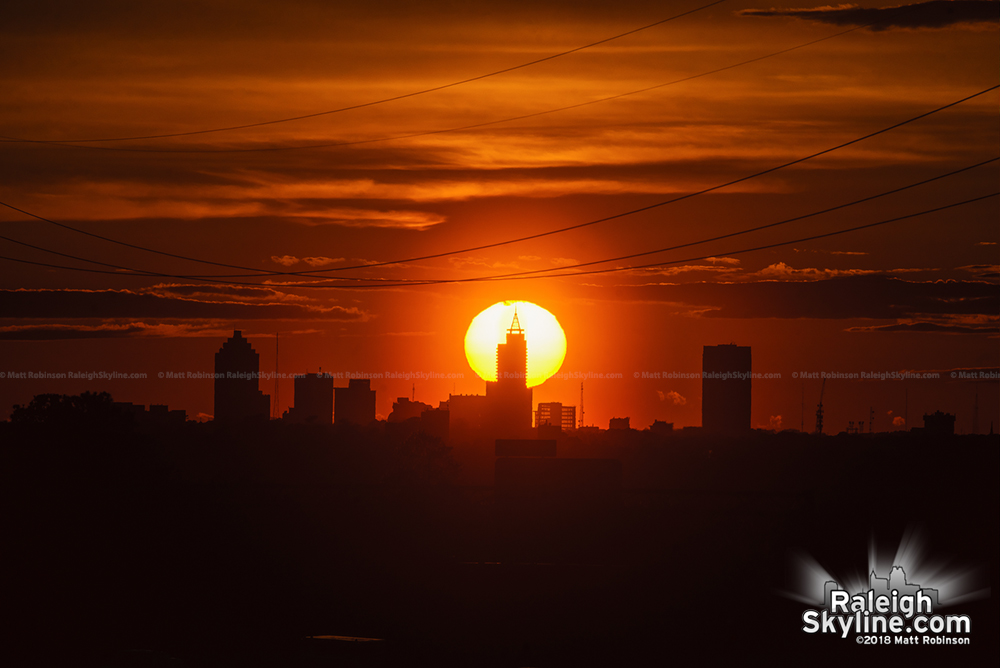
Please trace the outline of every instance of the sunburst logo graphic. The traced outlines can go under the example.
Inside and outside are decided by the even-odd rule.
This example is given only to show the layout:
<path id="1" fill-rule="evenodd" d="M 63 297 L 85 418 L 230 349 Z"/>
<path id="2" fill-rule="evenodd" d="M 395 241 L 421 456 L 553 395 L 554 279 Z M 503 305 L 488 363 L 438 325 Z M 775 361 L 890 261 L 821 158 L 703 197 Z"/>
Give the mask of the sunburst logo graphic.
<path id="1" fill-rule="evenodd" d="M 854 634 L 857 644 L 970 644 L 972 621 L 969 615 L 960 613 L 938 614 L 938 609 L 988 597 L 990 589 L 977 586 L 984 579 L 976 569 L 958 569 L 926 557 L 925 543 L 916 531 L 908 530 L 890 560 L 878 554 L 874 539 L 870 542 L 867 578 L 858 573 L 848 573 L 840 578 L 833 575 L 809 555 L 802 553 L 795 556 L 793 589 L 781 593 L 788 597 L 813 606 L 802 613 L 802 630 L 808 634 L 833 634 L 845 639 Z"/>

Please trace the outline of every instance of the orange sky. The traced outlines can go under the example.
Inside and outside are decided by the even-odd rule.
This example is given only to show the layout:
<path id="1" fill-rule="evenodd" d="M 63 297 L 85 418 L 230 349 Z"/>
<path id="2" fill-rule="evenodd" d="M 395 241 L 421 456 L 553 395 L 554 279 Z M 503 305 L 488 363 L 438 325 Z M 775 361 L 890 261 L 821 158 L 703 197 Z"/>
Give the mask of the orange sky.
<path id="1" fill-rule="evenodd" d="M 997 85 L 997 2 L 930 2 L 893 16 L 834 9 L 790 16 L 753 15 L 772 4 L 727 2 L 562 58 L 426 95 L 290 123 L 176 138 L 85 144 L 91 148 L 6 141 L 0 144 L 0 201 L 99 235 L 158 250 L 266 271 L 326 269 L 464 249 L 595 220 L 719 184 L 834 146 Z M 435 404 L 450 392 L 483 392 L 483 384 L 465 363 L 462 340 L 471 317 L 498 300 L 535 301 L 559 317 L 568 338 L 565 374 L 535 389 L 535 399 L 576 404 L 584 375 L 587 422 L 606 427 L 609 417 L 629 415 L 640 428 L 657 418 L 688 426 L 700 424 L 699 380 L 634 378 L 642 372 L 698 372 L 703 344 L 752 345 L 755 371 L 782 376 L 754 382 L 753 424 L 799 428 L 803 389 L 810 428 L 820 381 L 792 378 L 796 372 L 939 371 L 940 381 L 831 381 L 827 387 L 827 423 L 837 430 L 875 410 L 877 428 L 886 429 L 908 404 L 910 424 L 937 408 L 958 414 L 957 429 L 968 431 L 977 386 L 982 430 L 999 421 L 997 383 L 951 382 L 951 370 L 998 367 L 998 198 L 845 235 L 740 255 L 734 251 L 907 215 L 997 191 L 996 162 L 919 188 L 774 229 L 635 260 L 638 264 L 712 256 L 659 269 L 533 280 L 368 289 L 311 290 L 287 285 L 248 287 L 181 279 L 83 273 L 0 260 L 0 372 L 118 371 L 147 373 L 147 380 L 0 380 L 0 415 L 39 392 L 111 391 L 116 399 L 185 408 L 191 416 L 212 413 L 211 382 L 156 379 L 165 371 L 210 371 L 214 353 L 234 327 L 245 331 L 271 370 L 274 331 L 282 331 L 282 370 L 454 375 L 465 378 L 376 378 L 379 414 L 388 415 L 393 397 L 411 394 Z M 320 3 L 88 3 L 52 2 L 10 8 L 0 29 L 0 136 L 52 141 L 178 133 L 285 118 L 369 102 L 481 75 L 584 45 L 696 8 L 700 3 L 377 3 L 348 8 Z M 651 211 L 531 241 L 399 265 L 343 272 L 373 279 L 458 279 L 564 266 L 671 246 L 798 216 L 910 184 L 1000 156 L 997 90 L 922 120 L 789 169 Z M 172 275 L 246 273 L 159 256 L 74 233 L 5 209 L 0 214 L 0 235 L 97 261 Z M 406 139 L 372 140 L 489 122 L 585 102 L 684 78 L 815 40 L 881 18 L 883 22 L 793 52 L 653 91 L 524 120 Z M 79 267 L 96 266 L 0 240 L 4 257 Z M 289 146 L 368 141 L 341 147 L 287 150 Z M 281 409 L 292 399 L 291 380 L 281 384 Z"/>

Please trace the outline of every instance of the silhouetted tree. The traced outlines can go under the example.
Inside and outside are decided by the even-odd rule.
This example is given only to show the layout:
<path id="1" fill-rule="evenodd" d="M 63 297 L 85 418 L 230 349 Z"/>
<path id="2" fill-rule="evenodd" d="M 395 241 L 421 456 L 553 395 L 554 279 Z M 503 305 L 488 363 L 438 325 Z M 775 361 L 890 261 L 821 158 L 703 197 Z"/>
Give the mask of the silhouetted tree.
<path id="1" fill-rule="evenodd" d="M 79 395 L 44 394 L 34 396 L 30 403 L 24 406 L 14 405 L 10 418 L 11 423 L 59 425 L 91 424 L 110 421 L 122 417 L 115 409 L 111 395 L 106 392 L 96 393 L 87 391 Z"/>

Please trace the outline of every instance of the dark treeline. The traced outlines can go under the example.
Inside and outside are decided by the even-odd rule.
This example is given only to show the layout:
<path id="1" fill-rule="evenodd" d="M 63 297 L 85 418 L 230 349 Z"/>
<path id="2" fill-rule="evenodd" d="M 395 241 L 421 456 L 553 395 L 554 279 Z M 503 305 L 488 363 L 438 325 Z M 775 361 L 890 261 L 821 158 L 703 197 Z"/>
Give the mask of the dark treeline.
<path id="1" fill-rule="evenodd" d="M 758 432 L 732 439 L 629 431 L 559 436 L 559 457 L 603 458 L 621 461 L 621 493 L 589 505 L 586 494 L 562 498 L 559 487 L 516 515 L 497 501 L 492 477 L 493 444 L 485 440 L 447 444 L 409 424 L 336 427 L 265 422 L 224 429 L 212 423 L 150 424 L 114 410 L 108 395 L 41 396 L 0 424 L 6 609 L 15 612 L 4 651 L 25 665 L 208 665 L 407 665 L 433 661 L 441 665 L 568 665 L 671 661 L 684 665 L 759 652 L 818 662 L 856 658 L 858 649 L 840 638 L 803 635 L 800 618 L 804 605 L 774 594 L 789 583 L 788 554 L 797 549 L 813 555 L 833 573 L 864 569 L 871 535 L 891 544 L 914 523 L 925 529 L 935 556 L 986 567 L 994 597 L 959 607 L 973 617 L 974 647 L 955 649 L 974 659 L 996 657 L 1000 445 L 995 436 L 932 438 L 904 433 L 826 437 Z M 384 638 L 377 644 L 305 639 L 320 635 Z M 918 663 L 929 656 L 926 650 L 906 654 Z"/>

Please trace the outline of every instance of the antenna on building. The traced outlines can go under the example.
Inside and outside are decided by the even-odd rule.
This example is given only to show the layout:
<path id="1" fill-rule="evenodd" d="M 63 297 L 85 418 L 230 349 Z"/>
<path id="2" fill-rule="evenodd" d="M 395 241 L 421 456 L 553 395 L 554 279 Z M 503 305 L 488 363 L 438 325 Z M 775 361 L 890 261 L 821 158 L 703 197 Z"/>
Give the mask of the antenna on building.
<path id="1" fill-rule="evenodd" d="M 973 411 L 972 418 L 972 434 L 979 434 L 979 415 L 978 392 L 978 382 L 975 385 L 975 395 Z"/>
<path id="2" fill-rule="evenodd" d="M 815 433 L 819 434 L 823 434 L 823 427 L 824 413 L 823 398 L 825 391 L 825 383 L 826 379 L 824 376 L 821 386 L 821 391 L 819 401 L 816 412 L 816 428 Z"/>
<path id="3" fill-rule="evenodd" d="M 508 333 L 512 333 L 523 334 L 524 331 L 521 327 L 519 321 L 516 304 L 515 305 L 515 310 L 514 315 L 510 329 L 509 328 Z"/>
<path id="4" fill-rule="evenodd" d="M 800 432 L 804 432 L 804 381 L 801 381 L 801 390 L 800 423 Z"/>
<path id="5" fill-rule="evenodd" d="M 870 406 L 869 417 L 869 434 L 873 433 L 874 413 L 874 408 Z"/>
<path id="6" fill-rule="evenodd" d="M 274 397 L 272 411 L 272 419 L 276 419 L 277 417 L 279 394 L 278 374 L 279 372 L 279 333 L 275 332 L 275 363 L 274 386 Z"/>
<path id="7" fill-rule="evenodd" d="M 908 414 L 908 388 L 904 388 L 904 426 L 909 429 Z"/>
<path id="8" fill-rule="evenodd" d="M 411 401 L 415 401 L 415 381 L 412 385 L 411 394 Z"/>
<path id="9" fill-rule="evenodd" d="M 581 429 L 584 425 L 584 404 L 583 383 L 581 380 L 580 395 L 580 407 L 579 426 Z"/>

